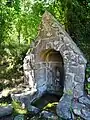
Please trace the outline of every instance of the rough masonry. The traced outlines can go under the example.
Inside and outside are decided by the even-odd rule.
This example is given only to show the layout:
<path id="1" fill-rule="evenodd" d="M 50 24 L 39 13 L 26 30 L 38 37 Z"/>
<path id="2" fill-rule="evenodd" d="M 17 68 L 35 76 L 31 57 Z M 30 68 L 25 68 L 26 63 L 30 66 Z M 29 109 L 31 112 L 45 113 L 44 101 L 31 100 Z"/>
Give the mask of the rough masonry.
<path id="1" fill-rule="evenodd" d="M 58 115 L 58 116 L 62 117 L 66 119 L 74 119 L 74 114 L 78 115 L 82 118 L 89 120 L 90 116 L 90 101 L 88 97 L 86 95 L 84 90 L 85 74 L 85 69 L 87 61 L 84 56 L 83 54 L 73 41 L 66 31 L 62 28 L 61 24 L 48 12 L 46 11 L 42 17 L 42 19 L 41 23 L 39 27 L 39 32 L 37 38 L 30 46 L 30 52 L 28 52 L 24 60 L 24 65 L 23 65 L 25 77 L 25 79 L 28 83 L 31 89 L 31 91 L 35 88 L 35 92 L 29 96 L 30 101 L 32 101 L 38 98 L 43 95 L 46 91 L 53 94 L 59 94 L 61 89 L 63 93 L 56 110 Z"/>

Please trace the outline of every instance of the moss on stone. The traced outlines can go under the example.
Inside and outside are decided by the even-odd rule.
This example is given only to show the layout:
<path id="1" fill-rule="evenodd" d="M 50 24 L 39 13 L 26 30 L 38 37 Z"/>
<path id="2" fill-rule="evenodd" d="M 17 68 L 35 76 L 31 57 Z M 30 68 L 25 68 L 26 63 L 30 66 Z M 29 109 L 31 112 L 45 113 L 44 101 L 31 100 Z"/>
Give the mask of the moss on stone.
<path id="1" fill-rule="evenodd" d="M 27 112 L 28 112 L 26 108 L 23 108 L 23 107 L 20 102 L 14 101 L 13 100 L 12 105 L 14 110 L 13 114 L 27 114 Z"/>

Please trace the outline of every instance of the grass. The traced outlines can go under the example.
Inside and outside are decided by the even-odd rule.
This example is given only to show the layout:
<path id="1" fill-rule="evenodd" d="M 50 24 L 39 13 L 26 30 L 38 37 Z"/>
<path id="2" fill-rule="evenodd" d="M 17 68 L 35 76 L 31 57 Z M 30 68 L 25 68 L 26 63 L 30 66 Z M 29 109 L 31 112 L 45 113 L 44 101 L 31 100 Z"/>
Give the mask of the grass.
<path id="1" fill-rule="evenodd" d="M 52 102 L 54 103 L 49 103 L 45 106 L 44 106 L 43 110 L 46 110 L 56 113 L 56 105 L 59 103 L 57 102 Z"/>
<path id="2" fill-rule="evenodd" d="M 1 104 L 0 102 L 0 107 L 4 107 L 8 105 L 8 103 L 6 102 L 4 103 L 3 101 Z"/>
<path id="3" fill-rule="evenodd" d="M 27 112 L 28 112 L 26 108 L 23 108 L 23 107 L 20 102 L 14 101 L 12 101 L 12 105 L 14 110 L 13 114 L 15 115 L 18 114 L 27 114 Z"/>

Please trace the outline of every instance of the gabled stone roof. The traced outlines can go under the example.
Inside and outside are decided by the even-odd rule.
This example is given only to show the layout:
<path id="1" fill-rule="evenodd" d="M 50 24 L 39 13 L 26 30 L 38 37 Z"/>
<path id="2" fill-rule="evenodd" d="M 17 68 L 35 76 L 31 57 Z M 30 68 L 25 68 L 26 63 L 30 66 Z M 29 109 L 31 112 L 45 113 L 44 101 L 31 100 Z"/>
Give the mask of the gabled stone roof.
<path id="1" fill-rule="evenodd" d="M 77 46 L 69 35 L 64 29 L 60 23 L 47 11 L 45 11 L 44 15 L 43 13 L 41 24 L 39 25 L 39 29 L 37 41 L 41 42 L 39 41 L 44 40 L 49 40 L 62 36 L 64 36 L 63 42 L 66 43 L 67 46 L 71 46 L 70 47 L 76 54 L 81 55 L 82 55 L 83 62 L 87 63 L 87 61 L 84 56 L 83 54 Z"/>

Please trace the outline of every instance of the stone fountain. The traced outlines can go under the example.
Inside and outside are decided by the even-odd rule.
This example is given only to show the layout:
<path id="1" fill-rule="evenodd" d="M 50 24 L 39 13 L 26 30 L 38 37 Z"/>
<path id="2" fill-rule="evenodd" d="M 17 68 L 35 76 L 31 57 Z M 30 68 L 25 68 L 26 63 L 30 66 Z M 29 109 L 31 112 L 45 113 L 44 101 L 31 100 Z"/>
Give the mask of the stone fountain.
<path id="1" fill-rule="evenodd" d="M 30 88 L 30 93 L 28 98 L 30 103 L 36 100 L 46 93 L 46 92 L 51 94 L 60 95 L 60 99 L 56 109 L 57 115 L 65 119 L 70 119 L 74 120 L 74 115 L 77 115 L 84 119 L 89 120 L 90 120 L 90 100 L 87 96 L 84 89 L 85 77 L 85 70 L 87 61 L 84 56 L 83 54 L 68 34 L 61 25 L 50 13 L 46 11 L 42 17 L 42 20 L 40 25 L 39 26 L 39 30 L 37 38 L 30 46 L 30 50 L 27 54 L 24 60 L 23 69 L 24 67 L 25 81 L 29 84 Z M 24 100 L 20 99 L 20 98 L 18 99 L 23 101 Z M 24 101 L 25 102 L 26 98 Z"/>

